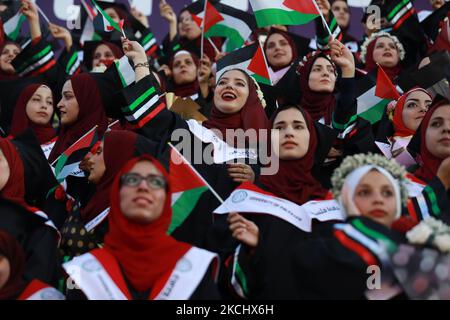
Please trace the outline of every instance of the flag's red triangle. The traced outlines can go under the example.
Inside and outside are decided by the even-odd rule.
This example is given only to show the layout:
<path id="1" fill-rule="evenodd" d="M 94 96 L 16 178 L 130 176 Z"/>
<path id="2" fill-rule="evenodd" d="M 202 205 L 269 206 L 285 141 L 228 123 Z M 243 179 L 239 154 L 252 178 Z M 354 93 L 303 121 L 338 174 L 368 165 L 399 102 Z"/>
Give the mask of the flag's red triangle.
<path id="1" fill-rule="evenodd" d="M 376 96 L 383 99 L 388 99 L 395 100 L 399 98 L 400 96 L 390 79 L 384 71 L 380 65 L 378 68 L 377 76 L 377 80 L 375 92 L 375 96 Z"/>
<path id="2" fill-rule="evenodd" d="M 256 51 L 252 59 L 249 64 L 247 69 L 253 72 L 258 75 L 263 77 L 267 79 L 270 79 L 269 70 L 268 72 L 264 56 L 260 46 L 258 46 Z"/>
<path id="3" fill-rule="evenodd" d="M 174 193 L 189 190 L 200 187 L 206 186 L 205 182 L 201 179 L 191 166 L 175 150 L 171 149 L 171 153 L 169 169 L 170 174 L 169 175 L 171 190 Z"/>
<path id="4" fill-rule="evenodd" d="M 312 2 L 315 0 L 284 0 L 283 5 L 293 10 L 306 14 L 314 14 L 318 15 L 320 14 L 317 9 L 314 3 Z"/>
<path id="5" fill-rule="evenodd" d="M 206 7 L 206 11 L 204 14 L 204 20 L 205 18 L 204 25 L 204 33 L 206 33 L 211 27 L 219 22 L 224 20 L 223 16 L 222 16 L 216 8 L 207 0 L 204 0 L 208 2 L 207 3 Z"/>
<path id="6" fill-rule="evenodd" d="M 203 19 L 198 16 L 194 14 L 191 14 L 192 19 L 200 28 L 203 20 Z"/>

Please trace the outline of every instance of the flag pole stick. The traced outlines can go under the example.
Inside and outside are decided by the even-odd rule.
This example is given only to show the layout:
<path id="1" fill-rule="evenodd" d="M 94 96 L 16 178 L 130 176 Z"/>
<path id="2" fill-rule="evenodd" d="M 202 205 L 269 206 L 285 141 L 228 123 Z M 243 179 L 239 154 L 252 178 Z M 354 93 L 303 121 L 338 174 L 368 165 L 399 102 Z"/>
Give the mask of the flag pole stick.
<path id="1" fill-rule="evenodd" d="M 204 15 L 201 26 L 201 54 L 200 59 L 204 58 L 203 57 L 204 43 L 204 26 L 206 18 L 206 13 L 207 1 L 209 0 L 204 0 Z"/>
<path id="2" fill-rule="evenodd" d="M 219 50 L 212 40 L 208 37 L 209 38 L 207 38 L 209 42 L 213 47 L 216 53 L 217 54 L 221 52 Z"/>
<path id="3" fill-rule="evenodd" d="M 202 176 L 198 173 L 196 169 L 192 167 L 192 166 L 183 155 L 179 152 L 177 148 L 173 146 L 174 145 L 170 142 L 168 142 L 169 146 L 189 165 L 200 179 L 206 184 L 209 189 L 213 194 L 219 201 L 222 204 L 224 204 L 224 200 L 220 196 Z"/>
<path id="4" fill-rule="evenodd" d="M 261 50 L 264 60 L 266 68 L 269 74 L 269 78 L 271 85 L 273 85 L 272 81 L 272 77 L 271 76 L 270 71 L 267 60 L 265 53 L 263 49 L 263 47 L 261 47 L 261 44 L 258 40 L 258 44 Z"/>
<path id="5" fill-rule="evenodd" d="M 37 8 L 39 13 L 43 16 L 47 23 L 48 24 L 50 24 L 51 23 L 47 16 L 45 14 L 37 4 L 36 2 L 35 4 Z"/>
<path id="6" fill-rule="evenodd" d="M 312 0 L 315 6 L 321 17 L 323 24 L 327 30 L 330 36 L 332 36 L 332 33 L 329 27 L 327 22 L 326 21 L 325 17 L 324 17 L 322 12 L 318 6 L 316 2 L 316 0 Z"/>

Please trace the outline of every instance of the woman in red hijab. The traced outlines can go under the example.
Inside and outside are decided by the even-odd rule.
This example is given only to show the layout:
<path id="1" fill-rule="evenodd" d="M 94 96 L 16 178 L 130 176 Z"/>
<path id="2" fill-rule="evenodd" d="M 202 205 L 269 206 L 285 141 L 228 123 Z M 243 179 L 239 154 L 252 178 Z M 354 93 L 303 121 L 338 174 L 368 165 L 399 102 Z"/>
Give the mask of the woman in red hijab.
<path id="1" fill-rule="evenodd" d="M 351 118 L 356 112 L 356 96 L 355 69 L 354 59 L 350 50 L 337 40 L 330 41 L 331 56 L 322 51 L 316 51 L 308 55 L 299 63 L 298 72 L 300 76 L 300 87 L 302 96 L 300 104 L 311 116 L 315 121 L 319 121 L 326 125 L 330 125 L 339 130 L 344 130 L 349 124 Z M 338 76 L 338 66 L 342 74 L 341 78 L 337 82 Z M 338 100 L 335 96 L 335 90 L 341 93 Z"/>
<path id="2" fill-rule="evenodd" d="M 95 192 L 84 207 L 81 208 L 79 212 L 74 212 L 68 217 L 62 230 L 62 240 L 60 248 L 64 251 L 65 256 L 73 257 L 77 255 L 85 253 L 103 244 L 104 236 L 107 230 L 107 218 L 110 207 L 110 196 L 112 183 L 115 177 L 124 164 L 144 149 L 147 152 L 152 152 L 152 147 L 151 142 L 143 137 L 131 131 L 119 130 L 113 130 L 105 133 L 103 141 L 99 141 L 90 151 L 90 155 L 86 156 L 88 176 L 88 180 L 95 185 Z M 77 232 L 72 232 L 74 227 Z M 80 240 L 83 245 L 79 246 Z"/>
<path id="3" fill-rule="evenodd" d="M 439 168 L 442 162 L 450 156 L 450 101 L 444 99 L 434 102 L 430 107 L 430 109 L 422 121 L 420 129 L 417 133 L 420 137 L 420 150 L 419 155 L 420 166 L 414 173 L 415 176 L 427 183 L 437 176 Z"/>
<path id="4" fill-rule="evenodd" d="M 390 79 L 394 82 L 396 78 L 402 70 L 401 62 L 405 57 L 405 49 L 397 37 L 384 32 L 373 33 L 369 38 L 367 38 L 361 47 L 361 60 L 365 65 L 365 71 L 369 72 L 377 68 L 377 63 L 381 66 Z"/>
<path id="5" fill-rule="evenodd" d="M 11 63 L 14 59 L 22 50 L 19 44 L 15 42 L 9 41 L 4 41 L 0 46 L 0 80 L 8 80 L 17 79 L 19 75 L 17 75 L 14 67 Z"/>
<path id="6" fill-rule="evenodd" d="M 115 43 L 102 40 L 103 41 L 99 41 L 87 42 L 85 45 L 88 51 L 84 58 L 86 66 L 89 71 L 95 71 L 105 69 L 112 65 L 115 60 L 120 59 L 123 55 L 123 53 L 119 46 L 118 47 Z"/>
<path id="7" fill-rule="evenodd" d="M 28 127 L 32 128 L 40 144 L 45 145 L 49 143 L 54 143 L 53 139 L 55 138 L 56 132 L 52 126 L 54 111 L 54 100 L 52 92 L 50 88 L 43 84 L 32 84 L 25 88 L 20 95 L 15 107 L 11 125 L 10 135 L 15 136 L 25 131 Z"/>
<path id="8" fill-rule="evenodd" d="M 264 43 L 264 51 L 268 61 L 269 68 L 269 72 L 271 72 L 271 79 L 274 85 L 281 79 L 288 70 L 291 65 L 298 57 L 296 46 L 294 42 L 288 33 L 276 28 L 272 28 L 269 33 Z"/>
<path id="9" fill-rule="evenodd" d="M 160 299 L 205 299 L 218 298 L 218 293 L 214 281 L 216 272 L 215 267 L 216 254 L 177 241 L 166 234 L 171 221 L 171 191 L 168 181 L 168 174 L 159 162 L 147 155 L 130 160 L 121 170 L 114 180 L 111 192 L 111 209 L 109 215 L 109 228 L 103 249 L 97 249 L 75 258 L 63 266 L 88 299 L 133 300 Z M 89 267 L 90 272 L 72 273 L 73 268 L 81 265 Z"/>
<path id="10" fill-rule="evenodd" d="M 11 300 L 15 299 L 20 300 L 63 300 L 64 296 L 60 292 L 39 280 L 35 279 L 28 283 L 23 278 L 25 270 L 25 253 L 19 243 L 7 232 L 0 230 L 0 300 Z"/>
<path id="11" fill-rule="evenodd" d="M 101 137 L 107 128 L 108 124 L 108 120 L 106 116 L 99 89 L 95 80 L 88 74 L 78 74 L 65 82 L 62 91 L 62 97 L 57 106 L 61 124 L 61 129 L 54 147 L 49 156 L 49 162 L 51 163 L 70 146 L 96 125 L 98 134 Z"/>

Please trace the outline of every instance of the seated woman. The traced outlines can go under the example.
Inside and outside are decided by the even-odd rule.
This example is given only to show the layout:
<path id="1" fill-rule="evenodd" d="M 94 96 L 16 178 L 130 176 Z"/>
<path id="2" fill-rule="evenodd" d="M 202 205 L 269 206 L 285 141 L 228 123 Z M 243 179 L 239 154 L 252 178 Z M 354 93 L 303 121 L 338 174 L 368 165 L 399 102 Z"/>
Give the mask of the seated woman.
<path id="1" fill-rule="evenodd" d="M 112 184 L 115 177 L 124 164 L 134 157 L 142 153 L 156 154 L 156 145 L 144 137 L 130 131 L 116 130 L 105 132 L 104 138 L 95 145 L 90 152 L 91 156 L 86 156 L 86 162 L 84 165 L 88 174 L 88 178 L 89 182 L 95 185 L 95 192 L 83 206 L 77 210 L 72 211 L 62 227 L 62 236 L 60 249 L 65 257 L 72 258 L 95 248 L 102 246 L 107 229 L 107 218 L 110 207 L 110 194 Z M 117 147 L 122 145 L 124 148 Z"/>
<path id="2" fill-rule="evenodd" d="M 10 135 L 15 136 L 21 133 L 30 127 L 34 132 L 47 158 L 56 141 L 56 131 L 54 130 L 52 125 L 54 113 L 54 100 L 52 91 L 46 84 L 33 84 L 26 87 L 22 92 L 16 104 L 11 125 Z"/>
<path id="3" fill-rule="evenodd" d="M 106 235 L 104 248 L 95 250 L 75 258 L 62 266 L 78 286 L 86 298 L 91 299 L 136 300 L 157 299 L 214 299 L 219 297 L 215 283 L 216 273 L 216 254 L 177 241 L 166 234 L 171 220 L 171 191 L 167 173 L 159 162 L 148 156 L 131 159 L 122 169 L 114 180 L 111 192 L 111 209 L 108 217 L 109 229 Z M 89 272 L 78 269 L 82 266 L 89 266 Z M 68 295 L 69 300 L 72 294 L 70 289 Z M 76 269 L 83 271 L 71 273 Z M 186 270 L 186 265 L 191 266 Z"/>
<path id="4" fill-rule="evenodd" d="M 392 101 L 387 107 L 386 116 L 382 118 L 382 122 L 378 127 L 376 136 L 377 141 L 386 142 L 391 145 L 392 155 L 395 159 L 406 150 L 406 147 L 415 133 L 426 114 L 432 101 L 431 95 L 424 89 L 416 87 L 405 93 L 397 100 Z"/>
<path id="5" fill-rule="evenodd" d="M 165 1 L 161 1 L 159 5 L 160 9 L 160 13 L 163 18 L 169 22 L 169 33 L 163 42 L 163 50 L 166 56 L 170 59 L 176 51 L 177 51 L 181 48 L 195 53 L 199 57 L 201 54 L 200 50 L 201 46 L 201 30 L 196 21 L 192 18 L 192 14 L 187 7 L 182 9 L 177 18 L 171 6 Z M 215 62 L 217 53 L 215 47 L 220 50 L 223 43 L 223 38 L 213 37 L 209 40 L 206 36 L 203 40 L 203 46 L 204 54 L 213 62 Z M 210 42 L 214 43 L 214 46 Z"/>
<path id="6" fill-rule="evenodd" d="M 390 79 L 395 83 L 395 79 L 400 73 L 402 69 L 401 61 L 405 58 L 405 50 L 402 44 L 397 37 L 385 32 L 374 33 L 364 41 L 361 47 L 361 54 L 360 56 L 361 60 L 364 64 L 364 71 L 369 72 L 377 68 L 377 63 L 381 66 Z"/>
<path id="7" fill-rule="evenodd" d="M 385 257 L 382 245 L 375 242 L 379 237 L 386 241 L 388 246 L 394 246 L 404 241 L 404 236 L 390 229 L 394 221 L 400 217 L 402 206 L 406 204 L 407 192 L 403 184 L 405 180 L 405 171 L 395 163 L 377 155 L 360 155 L 346 158 L 333 177 L 333 194 L 339 201 L 345 221 L 330 224 L 318 233 L 302 238 L 295 234 L 282 244 L 276 243 L 278 253 L 276 263 L 284 266 L 273 277 L 274 263 L 259 271 L 251 273 L 254 269 L 255 259 L 261 259 L 257 254 L 265 234 L 259 235 L 259 227 L 245 219 L 230 218 L 230 227 L 235 237 L 246 245 L 239 258 L 250 267 L 245 275 L 249 275 L 253 288 L 265 298 L 306 299 L 357 299 L 364 298 L 364 294 L 367 289 L 367 267 L 374 265 L 384 266 Z M 400 290 L 393 290 L 394 294 L 399 294 Z M 260 250 L 264 255 L 264 249 Z"/>
<path id="8" fill-rule="evenodd" d="M 25 253 L 20 245 L 13 236 L 6 232 L 7 231 L 0 230 L 0 300 L 63 300 L 65 299 L 64 295 L 52 287 L 37 279 L 27 282 L 23 277 L 25 270 Z"/>
<path id="9" fill-rule="evenodd" d="M 177 97 L 186 98 L 188 97 L 197 102 L 202 108 L 200 111 L 204 116 L 209 117 L 210 113 L 210 105 L 212 98 L 212 93 L 210 89 L 208 80 L 209 80 L 211 73 L 211 61 L 206 57 L 200 60 L 198 58 L 195 54 L 185 50 L 179 50 L 169 62 L 169 67 L 171 71 L 171 81 L 169 81 L 167 91 L 172 91 Z"/>

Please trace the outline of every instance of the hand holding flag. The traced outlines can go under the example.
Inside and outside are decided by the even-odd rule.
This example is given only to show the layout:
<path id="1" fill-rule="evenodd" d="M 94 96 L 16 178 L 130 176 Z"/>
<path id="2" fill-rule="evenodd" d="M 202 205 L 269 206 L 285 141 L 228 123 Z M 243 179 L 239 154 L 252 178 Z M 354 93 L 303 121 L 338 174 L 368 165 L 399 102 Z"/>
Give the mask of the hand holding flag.
<path id="1" fill-rule="evenodd" d="M 106 32 L 110 32 L 114 30 L 115 30 L 122 33 L 122 34 L 126 39 L 126 36 L 123 29 L 124 19 L 120 20 L 117 24 L 107 13 L 105 13 L 95 0 L 91 0 L 94 6 L 100 14 L 97 15 L 94 19 L 94 25 L 97 30 L 100 30 Z"/>

